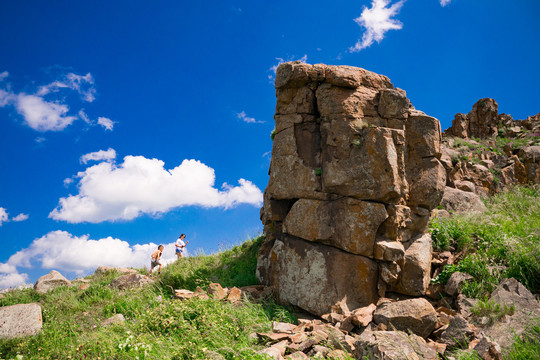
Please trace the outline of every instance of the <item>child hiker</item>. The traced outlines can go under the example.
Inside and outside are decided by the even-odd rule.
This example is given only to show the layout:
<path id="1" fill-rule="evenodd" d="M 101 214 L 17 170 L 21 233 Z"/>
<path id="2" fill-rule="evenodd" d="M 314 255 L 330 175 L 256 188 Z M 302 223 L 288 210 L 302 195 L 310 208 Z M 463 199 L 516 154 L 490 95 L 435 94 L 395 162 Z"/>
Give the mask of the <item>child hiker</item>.
<path id="1" fill-rule="evenodd" d="M 163 245 L 159 245 L 157 250 L 151 255 L 151 263 L 149 275 L 153 275 L 152 274 L 153 269 L 157 266 L 159 266 L 158 273 L 159 274 L 160 274 L 162 266 L 161 259 L 162 252 L 164 248 L 164 246 Z"/>
<path id="2" fill-rule="evenodd" d="M 179 238 L 177 240 L 175 244 L 176 249 L 177 261 L 180 257 L 184 257 L 184 256 L 183 252 L 189 241 L 184 242 L 184 240 L 186 236 L 185 234 L 181 234 Z"/>

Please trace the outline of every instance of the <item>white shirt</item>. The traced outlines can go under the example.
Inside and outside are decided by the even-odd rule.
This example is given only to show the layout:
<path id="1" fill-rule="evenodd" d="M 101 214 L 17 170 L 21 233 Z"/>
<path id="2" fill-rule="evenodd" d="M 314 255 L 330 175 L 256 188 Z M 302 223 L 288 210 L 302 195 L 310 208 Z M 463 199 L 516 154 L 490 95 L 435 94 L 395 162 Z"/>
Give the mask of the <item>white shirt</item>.
<path id="1" fill-rule="evenodd" d="M 185 247 L 185 244 L 183 240 L 179 238 L 178 239 L 175 244 L 177 248 L 180 248 L 181 249 Z"/>

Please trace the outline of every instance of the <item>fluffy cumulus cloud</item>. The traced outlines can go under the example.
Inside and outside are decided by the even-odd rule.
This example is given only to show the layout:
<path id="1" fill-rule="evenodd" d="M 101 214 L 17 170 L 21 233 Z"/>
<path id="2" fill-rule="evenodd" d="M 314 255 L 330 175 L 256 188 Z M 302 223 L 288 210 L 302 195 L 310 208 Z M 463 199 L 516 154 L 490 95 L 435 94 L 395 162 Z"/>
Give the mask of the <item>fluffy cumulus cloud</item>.
<path id="1" fill-rule="evenodd" d="M 40 132 L 49 131 L 61 131 L 72 123 L 77 119 L 75 116 L 68 116 L 69 107 L 65 104 L 61 104 L 45 101 L 42 97 L 20 93 L 15 104 L 18 113 L 22 115 L 27 125 L 33 129 Z"/>
<path id="2" fill-rule="evenodd" d="M 8 221 L 8 214 L 5 208 L 0 207 L 0 226 L 2 226 L 2 223 Z"/>
<path id="3" fill-rule="evenodd" d="M 349 52 L 358 52 L 372 45 L 375 41 L 378 42 L 382 41 L 386 33 L 390 30 L 397 30 L 402 29 L 403 24 L 399 21 L 392 18 L 398 14 L 405 0 L 402 0 L 390 5 L 391 1 L 389 0 L 372 0 L 371 8 L 364 7 L 360 16 L 354 20 L 357 24 L 365 29 L 362 37 L 353 47 L 349 48 Z"/>
<path id="4" fill-rule="evenodd" d="M 114 149 L 110 148 L 107 150 L 100 150 L 96 152 L 89 153 L 82 156 L 81 155 L 80 161 L 81 163 L 86 164 L 90 161 L 113 161 L 116 157 L 116 152 Z"/>
<path id="5" fill-rule="evenodd" d="M 451 0 L 440 0 L 440 4 L 443 8 L 444 7 L 449 4 L 450 4 Z"/>
<path id="6" fill-rule="evenodd" d="M 96 240 L 90 239 L 89 235 L 75 236 L 65 231 L 56 230 L 51 232 L 33 241 L 29 247 L 19 251 L 10 257 L 6 263 L 0 263 L 0 288 L 13 287 L 25 284 L 28 280 L 28 275 L 17 272 L 21 268 L 27 268 L 36 267 L 44 269 L 55 269 L 61 272 L 73 272 L 80 275 L 92 272 L 100 265 L 118 267 L 149 267 L 150 254 L 157 249 L 158 244 L 151 243 L 131 245 L 125 241 L 116 238 L 108 237 Z M 175 260 L 174 251 L 174 243 L 165 244 L 162 261 L 167 264 Z"/>
<path id="7" fill-rule="evenodd" d="M 73 73 L 69 73 L 60 79 L 39 87 L 35 93 L 16 92 L 12 90 L 10 84 L 4 84 L 0 91 L 0 107 L 12 106 L 21 117 L 26 125 L 35 130 L 40 132 L 53 131 L 61 131 L 78 119 L 81 119 L 90 125 L 94 125 L 98 124 L 109 130 L 112 130 L 112 121 L 108 119 L 109 123 L 105 126 L 101 120 L 107 118 L 100 118 L 96 121 L 91 121 L 83 110 L 78 111 L 78 116 L 70 113 L 70 108 L 66 101 L 65 93 L 55 96 L 55 94 L 65 90 L 78 93 L 83 101 L 88 102 L 93 102 L 95 98 L 94 80 L 91 74 L 79 75 Z M 10 75 L 6 71 L 0 74 L 0 82 L 3 82 Z"/>
<path id="8" fill-rule="evenodd" d="M 76 175 L 75 179 L 78 179 L 78 194 L 61 198 L 57 207 L 49 214 L 50 218 L 75 223 L 87 222 L 94 223 L 118 220 L 131 220 L 143 214 L 161 214 L 178 207 L 187 206 L 218 207 L 227 209 L 243 203 L 258 206 L 262 205 L 262 191 L 249 180 L 240 179 L 238 186 L 223 184 L 220 190 L 215 187 L 215 174 L 213 169 L 197 160 L 185 160 L 178 166 L 170 170 L 165 169 L 163 160 L 149 159 L 142 156 L 126 156 L 121 164 L 110 162 L 102 162 L 90 167 Z"/>

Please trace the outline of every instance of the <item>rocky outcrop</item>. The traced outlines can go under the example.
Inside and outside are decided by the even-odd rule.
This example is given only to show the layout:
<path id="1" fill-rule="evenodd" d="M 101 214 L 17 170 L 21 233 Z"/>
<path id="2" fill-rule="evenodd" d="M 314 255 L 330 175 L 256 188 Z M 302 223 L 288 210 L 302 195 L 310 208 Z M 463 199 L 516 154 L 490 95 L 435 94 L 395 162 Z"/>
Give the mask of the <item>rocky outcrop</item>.
<path id="1" fill-rule="evenodd" d="M 0 338 L 4 339 L 9 338 L 16 338 L 38 334 L 42 328 L 42 313 L 41 306 L 35 302 L 30 304 L 22 304 L 0 307 Z"/>
<path id="2" fill-rule="evenodd" d="M 42 294 L 47 292 L 57 287 L 62 286 L 68 286 L 72 283 L 57 271 L 53 270 L 48 274 L 40 277 L 36 282 L 34 288 L 37 292 Z"/>
<path id="3" fill-rule="evenodd" d="M 441 154 L 441 134 L 439 121 L 413 108 L 404 91 L 395 88 L 387 77 L 358 68 L 343 66 L 311 65 L 298 62 L 292 62 L 279 65 L 276 76 L 276 97 L 275 132 L 269 176 L 261 214 L 266 240 L 260 250 L 257 273 L 261 283 L 273 286 L 280 300 L 319 315 L 327 313 L 336 302 L 343 300 L 352 308 L 369 305 L 388 290 L 410 295 L 424 295 L 430 280 L 431 240 L 427 232 L 430 211 L 440 203 L 446 182 L 446 171 L 439 161 Z"/>
<path id="4" fill-rule="evenodd" d="M 447 186 L 467 192 L 474 193 L 482 197 L 494 194 L 509 185 L 518 184 L 540 183 L 540 114 L 530 116 L 525 120 L 514 120 L 511 115 L 497 113 L 498 106 L 495 100 L 487 98 L 478 101 L 469 114 L 456 114 L 451 127 L 444 131 L 441 149 L 442 155 L 440 159 L 447 173 Z"/>

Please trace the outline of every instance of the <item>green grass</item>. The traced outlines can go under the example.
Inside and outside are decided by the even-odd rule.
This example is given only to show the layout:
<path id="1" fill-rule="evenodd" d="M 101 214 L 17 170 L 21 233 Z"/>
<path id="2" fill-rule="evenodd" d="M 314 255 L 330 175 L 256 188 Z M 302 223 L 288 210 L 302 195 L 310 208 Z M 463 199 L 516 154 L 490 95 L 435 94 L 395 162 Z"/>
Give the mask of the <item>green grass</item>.
<path id="1" fill-rule="evenodd" d="M 471 312 L 474 316 L 477 319 L 485 317 L 488 319 L 487 325 L 490 325 L 498 321 L 503 317 L 507 315 L 512 316 L 515 311 L 515 306 L 502 305 L 493 301 L 487 300 L 480 300 L 476 305 L 471 308 Z"/>
<path id="2" fill-rule="evenodd" d="M 178 300 L 171 297 L 172 290 L 183 288 L 193 289 L 199 285 L 204 287 L 211 282 L 219 282 L 224 286 L 240 286 L 256 284 L 255 271 L 257 254 L 262 240 L 260 237 L 217 254 L 205 256 L 201 255 L 182 259 L 164 268 L 161 277 L 155 284 L 139 289 L 122 291 L 109 286 L 111 280 L 120 275 L 114 271 L 97 276 L 89 276 L 90 286 L 83 291 L 77 286 L 57 288 L 45 294 L 39 294 L 32 289 L 9 291 L 0 302 L 2 306 L 24 303 L 38 302 L 42 306 L 43 328 L 39 335 L 20 339 L 0 340 L 0 359 L 10 359 L 20 355 L 24 359 L 199 359 L 209 358 L 212 352 L 218 353 L 227 359 L 266 359 L 255 352 L 265 345 L 253 343 L 249 335 L 256 331 L 270 331 L 272 320 L 293 322 L 297 320 L 290 309 L 279 305 L 270 300 L 260 303 L 244 302 L 240 304 L 200 299 Z M 115 314 L 123 314 L 126 320 L 123 324 L 101 327 L 102 321 Z"/>
<path id="3" fill-rule="evenodd" d="M 505 359 L 512 360 L 533 360 L 540 359 L 540 323 L 538 320 L 535 325 L 532 326 L 520 336 L 516 336 L 513 344 L 510 348 L 505 354 Z"/>
<path id="4" fill-rule="evenodd" d="M 536 185 L 532 187 L 514 187 L 485 200 L 487 210 L 486 214 L 463 216 L 457 216 L 447 219 L 434 219 L 430 225 L 434 248 L 439 251 L 450 249 L 458 252 L 463 251 L 465 257 L 456 265 L 447 265 L 435 281 L 444 284 L 454 271 L 460 271 L 473 275 L 474 281 L 465 283 L 463 291 L 466 296 L 484 299 L 494 289 L 503 278 L 514 277 L 534 293 L 540 293 L 540 186 Z"/>

